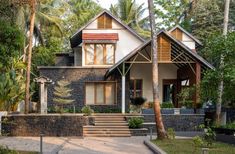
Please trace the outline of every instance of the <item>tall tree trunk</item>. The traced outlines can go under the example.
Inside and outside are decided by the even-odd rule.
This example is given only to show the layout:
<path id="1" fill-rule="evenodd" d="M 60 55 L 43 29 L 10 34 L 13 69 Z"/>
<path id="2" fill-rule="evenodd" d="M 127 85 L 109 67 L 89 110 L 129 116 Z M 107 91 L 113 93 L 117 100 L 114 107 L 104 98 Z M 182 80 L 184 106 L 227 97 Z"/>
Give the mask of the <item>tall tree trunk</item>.
<path id="1" fill-rule="evenodd" d="M 153 54 L 152 61 L 152 71 L 153 83 L 152 81 L 153 87 L 153 95 L 154 107 L 155 119 L 156 123 L 157 135 L 159 139 L 163 139 L 167 137 L 167 134 L 164 127 L 160 110 L 159 92 L 158 73 L 158 66 L 157 47 L 157 37 L 156 30 L 154 13 L 153 11 L 154 7 L 153 0 L 148 0 L 149 14 L 150 23 L 151 29 L 151 40 L 152 38 L 151 44 L 152 56 Z"/>
<path id="2" fill-rule="evenodd" d="M 221 72 L 220 75 L 219 80 L 218 91 L 218 95 L 216 109 L 216 123 L 219 124 L 220 124 L 221 107 L 222 105 L 222 99 L 224 87 L 224 55 L 222 52 L 220 60 L 220 64 L 219 68 Z M 226 38 L 228 26 L 229 14 L 229 10 L 230 0 L 225 0 L 224 17 L 223 30 L 223 34 Z"/>
<path id="3" fill-rule="evenodd" d="M 35 9 L 36 5 L 36 0 L 30 0 L 30 4 L 29 2 L 31 14 L 30 17 L 30 23 L 29 40 L 29 44 L 27 56 L 27 61 L 26 78 L 25 95 L 25 114 L 28 114 L 29 113 L 29 109 L 30 93 L 30 81 L 31 65 L 32 50 L 33 44 L 33 33 L 34 29 L 35 15 L 36 7 Z"/>

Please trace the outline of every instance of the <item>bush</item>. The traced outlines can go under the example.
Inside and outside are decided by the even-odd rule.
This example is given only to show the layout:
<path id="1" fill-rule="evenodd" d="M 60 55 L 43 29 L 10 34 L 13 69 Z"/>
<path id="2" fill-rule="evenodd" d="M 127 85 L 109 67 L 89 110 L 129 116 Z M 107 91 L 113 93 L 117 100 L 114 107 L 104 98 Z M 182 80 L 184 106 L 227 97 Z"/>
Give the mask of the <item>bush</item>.
<path id="1" fill-rule="evenodd" d="M 82 113 L 86 116 L 90 116 L 93 112 L 94 114 L 94 110 L 91 109 L 90 106 L 85 106 L 81 109 Z"/>
<path id="2" fill-rule="evenodd" d="M 140 106 L 144 104 L 146 100 L 145 98 L 141 97 L 135 97 L 137 98 L 132 98 L 131 100 L 131 104 L 136 106 Z"/>
<path id="3" fill-rule="evenodd" d="M 15 154 L 19 153 L 14 150 L 11 150 L 7 147 L 1 146 L 0 144 L 0 154 Z"/>
<path id="4" fill-rule="evenodd" d="M 195 136 L 194 138 L 193 136 L 193 141 L 195 149 L 198 147 L 202 147 L 204 144 L 203 139 L 199 136 Z"/>
<path id="5" fill-rule="evenodd" d="M 164 102 L 161 104 L 161 108 L 174 108 L 174 106 L 172 102 Z"/>
<path id="6" fill-rule="evenodd" d="M 138 117 L 133 117 L 128 120 L 128 124 L 130 128 L 140 128 L 142 125 L 144 121 L 142 118 Z"/>
<path id="7" fill-rule="evenodd" d="M 175 132 L 173 128 L 168 128 L 167 130 L 168 138 L 171 139 L 175 139 Z"/>

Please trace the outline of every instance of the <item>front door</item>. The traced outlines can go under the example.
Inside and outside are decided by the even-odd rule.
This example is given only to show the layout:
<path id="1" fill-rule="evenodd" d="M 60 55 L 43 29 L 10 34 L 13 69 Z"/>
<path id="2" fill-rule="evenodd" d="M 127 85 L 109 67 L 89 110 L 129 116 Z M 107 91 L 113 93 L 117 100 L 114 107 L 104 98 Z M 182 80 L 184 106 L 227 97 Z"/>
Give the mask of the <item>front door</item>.
<path id="1" fill-rule="evenodd" d="M 172 102 L 174 105 L 174 107 L 178 107 L 176 96 L 177 94 L 177 80 L 175 79 L 163 79 L 163 103 L 166 102 Z"/>

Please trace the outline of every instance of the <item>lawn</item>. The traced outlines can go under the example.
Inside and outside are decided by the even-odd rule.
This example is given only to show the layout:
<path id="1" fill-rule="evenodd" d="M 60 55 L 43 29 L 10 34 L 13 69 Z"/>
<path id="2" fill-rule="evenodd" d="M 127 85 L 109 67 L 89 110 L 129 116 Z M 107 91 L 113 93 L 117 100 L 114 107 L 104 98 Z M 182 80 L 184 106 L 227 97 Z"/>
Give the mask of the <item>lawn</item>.
<path id="1" fill-rule="evenodd" d="M 201 154 L 201 147 L 199 147 L 195 148 L 194 145 L 193 141 L 189 139 L 175 139 L 173 140 L 157 140 L 151 141 L 154 143 L 163 150 L 169 154 Z M 209 148 L 209 154 L 235 154 L 235 146 L 233 145 L 218 142 L 214 142 Z"/>

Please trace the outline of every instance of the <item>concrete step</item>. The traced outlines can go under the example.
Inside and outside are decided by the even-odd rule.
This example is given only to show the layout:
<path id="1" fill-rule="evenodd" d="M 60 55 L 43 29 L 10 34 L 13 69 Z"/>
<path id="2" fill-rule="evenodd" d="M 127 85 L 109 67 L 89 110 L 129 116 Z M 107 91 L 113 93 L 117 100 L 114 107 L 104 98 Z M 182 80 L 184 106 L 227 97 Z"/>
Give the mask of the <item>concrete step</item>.
<path id="1" fill-rule="evenodd" d="M 131 137 L 131 134 L 84 134 L 84 137 Z"/>
<path id="2" fill-rule="evenodd" d="M 92 129 L 129 129 L 129 127 L 127 126 L 83 126 L 83 130 Z"/>
<path id="3" fill-rule="evenodd" d="M 111 119 L 115 118 L 118 119 L 124 119 L 126 117 L 122 116 L 92 116 L 96 119 L 97 118 L 98 120 L 98 118 Z"/>
<path id="4" fill-rule="evenodd" d="M 122 121 L 118 120 L 120 121 L 116 120 L 114 121 L 113 119 L 112 121 L 110 120 L 111 121 L 107 120 L 109 121 L 104 120 L 95 120 L 95 123 L 127 123 L 127 122 L 123 120 Z"/>
<path id="5" fill-rule="evenodd" d="M 126 123 L 105 123 L 95 122 L 95 126 L 128 126 L 128 124 Z"/>
<path id="6" fill-rule="evenodd" d="M 130 134 L 130 131 L 128 130 L 110 130 L 106 131 L 102 130 L 87 130 L 82 132 L 85 134 Z"/>

